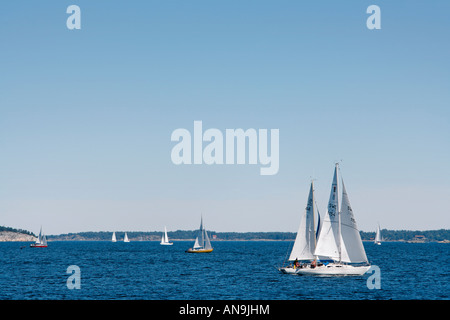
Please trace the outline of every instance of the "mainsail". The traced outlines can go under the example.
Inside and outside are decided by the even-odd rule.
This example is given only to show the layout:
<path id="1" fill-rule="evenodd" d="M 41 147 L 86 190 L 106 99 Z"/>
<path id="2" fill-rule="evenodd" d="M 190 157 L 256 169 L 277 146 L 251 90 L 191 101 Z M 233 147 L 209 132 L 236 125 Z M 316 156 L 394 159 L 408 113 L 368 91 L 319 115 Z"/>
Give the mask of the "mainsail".
<path id="1" fill-rule="evenodd" d="M 379 224 L 376 231 L 376 234 L 374 242 L 377 243 L 381 243 L 382 238 L 381 237 L 381 232 Z"/>
<path id="2" fill-rule="evenodd" d="M 332 186 L 327 212 L 323 220 L 322 225 L 317 244 L 314 254 L 322 259 L 329 259 L 341 262 L 354 263 L 368 262 L 364 247 L 362 243 L 361 239 L 345 187 L 342 180 L 342 203 L 339 211 L 338 186 L 338 164 L 336 164 Z"/>
<path id="3" fill-rule="evenodd" d="M 314 253 L 315 256 L 326 257 L 333 260 L 340 260 L 339 251 L 339 221 L 338 190 L 338 167 L 336 163 L 330 196 L 326 213 L 322 220 L 322 224 Z"/>
<path id="4" fill-rule="evenodd" d="M 290 256 L 288 260 L 293 261 L 297 259 L 300 260 L 314 260 L 314 252 L 316 244 L 315 216 L 319 217 L 315 202 L 314 195 L 314 186 L 312 181 L 311 185 L 306 208 L 299 227 L 294 244 Z"/>

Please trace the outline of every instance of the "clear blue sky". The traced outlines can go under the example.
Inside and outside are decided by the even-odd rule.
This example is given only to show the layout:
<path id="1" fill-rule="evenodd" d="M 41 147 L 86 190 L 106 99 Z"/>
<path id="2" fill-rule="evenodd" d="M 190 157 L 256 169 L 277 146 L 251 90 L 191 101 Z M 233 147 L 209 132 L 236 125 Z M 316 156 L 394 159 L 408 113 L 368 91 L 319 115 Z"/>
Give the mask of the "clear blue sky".
<path id="1" fill-rule="evenodd" d="M 450 228 L 448 200 L 450 196 L 450 26 L 448 1 L 186 1 L 73 1 L 12 1 L 3 3 L 0 18 L 0 224 L 38 232 L 41 225 L 48 234 L 97 230 L 162 230 L 165 224 L 169 230 L 198 228 L 201 213 L 207 228 L 218 231 L 296 231 L 307 200 L 310 178 L 315 177 L 319 209 L 325 213 L 335 162 L 342 160 L 341 169 L 359 227 L 365 231 L 374 231 L 377 223 L 388 229 L 427 229 Z M 171 161 L 171 132 L 180 127 L 193 132 L 193 120 L 203 120 L 203 128 L 263 128 L 280 130 L 280 170 L 276 176 L 259 176 L 259 165 L 175 166 Z M 71 3 L 81 7 L 81 30 L 68 30 L 66 9 Z M 368 30 L 366 9 L 372 3 L 381 7 L 381 30 Z"/>

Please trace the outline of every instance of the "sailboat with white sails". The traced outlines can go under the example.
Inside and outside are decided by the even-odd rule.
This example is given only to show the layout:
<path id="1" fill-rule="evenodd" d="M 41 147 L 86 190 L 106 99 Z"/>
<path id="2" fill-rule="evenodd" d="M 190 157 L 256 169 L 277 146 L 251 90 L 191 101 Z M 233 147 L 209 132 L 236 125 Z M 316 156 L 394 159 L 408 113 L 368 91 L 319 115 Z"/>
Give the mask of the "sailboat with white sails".
<path id="1" fill-rule="evenodd" d="M 291 265 L 278 268 L 279 271 L 286 274 L 296 274 L 301 263 L 311 263 L 315 258 L 314 253 L 316 245 L 316 239 L 318 234 L 320 223 L 320 215 L 318 211 L 314 195 L 314 184 L 312 180 L 306 208 L 301 220 L 294 244 L 290 253 L 288 260 L 290 262 L 294 261 L 294 265 Z"/>
<path id="2" fill-rule="evenodd" d="M 131 242 L 130 241 L 128 237 L 126 232 L 125 231 L 124 240 L 122 241 L 129 243 L 127 242 Z"/>
<path id="3" fill-rule="evenodd" d="M 328 207 L 327 211 L 323 220 L 314 253 L 315 259 L 311 264 L 299 269 L 296 273 L 300 275 L 306 274 L 313 275 L 361 275 L 368 271 L 370 267 L 355 219 L 342 178 L 342 200 L 339 207 L 339 183 L 338 175 L 339 167 L 336 163 Z"/>
<path id="4" fill-rule="evenodd" d="M 381 235 L 381 230 L 379 224 L 378 227 L 376 231 L 376 235 L 375 238 L 374 243 L 378 245 L 381 245 L 382 238 Z"/>
<path id="5" fill-rule="evenodd" d="M 48 247 L 47 242 L 46 236 L 45 235 L 42 231 L 42 225 L 40 231 L 40 232 L 37 239 L 35 243 L 30 244 L 30 247 L 37 247 L 41 248 Z"/>
<path id="6" fill-rule="evenodd" d="M 116 237 L 115 232 L 113 232 L 112 239 L 112 240 L 110 241 L 115 242 L 117 241 Z"/>
<path id="7" fill-rule="evenodd" d="M 204 228 L 202 219 L 201 217 L 201 222 L 197 237 L 196 236 L 195 242 L 193 248 L 189 248 L 189 249 L 185 251 L 188 253 L 208 253 L 213 251 L 208 234 L 205 228 Z"/>
<path id="8" fill-rule="evenodd" d="M 163 245 L 173 245 L 173 244 L 171 241 L 170 243 L 168 238 L 166 226 L 164 228 L 164 233 L 162 235 L 160 244 Z"/>

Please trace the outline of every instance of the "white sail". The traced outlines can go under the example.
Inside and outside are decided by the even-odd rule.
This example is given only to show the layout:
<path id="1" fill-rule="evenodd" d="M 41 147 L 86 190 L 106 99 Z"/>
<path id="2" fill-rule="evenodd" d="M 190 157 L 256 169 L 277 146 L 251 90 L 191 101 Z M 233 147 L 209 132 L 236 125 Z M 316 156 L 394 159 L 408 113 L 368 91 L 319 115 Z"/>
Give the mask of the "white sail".
<path id="1" fill-rule="evenodd" d="M 167 232 L 167 230 L 165 226 L 164 238 L 164 242 L 167 243 L 169 242 Z"/>
<path id="2" fill-rule="evenodd" d="M 314 260 L 314 253 L 316 242 L 315 217 L 317 211 L 316 208 L 314 196 L 314 189 L 313 182 L 311 182 L 311 185 L 306 208 L 302 218 L 290 256 L 288 260 L 293 261 L 297 259 L 300 260 Z"/>
<path id="3" fill-rule="evenodd" d="M 42 238 L 42 243 L 43 245 L 47 245 L 47 240 L 45 235 L 43 235 Z"/>
<path id="4" fill-rule="evenodd" d="M 355 219 L 353 213 L 343 181 L 342 182 L 342 199 L 340 216 L 341 228 L 340 235 L 341 233 L 341 261 L 349 263 L 355 263 L 368 262 L 367 257 L 365 251 Z"/>
<path id="5" fill-rule="evenodd" d="M 376 243 L 380 243 L 382 239 L 381 238 L 381 232 L 379 224 L 376 231 L 376 234 L 374 242 Z"/>
<path id="6" fill-rule="evenodd" d="M 204 249 L 212 249 L 212 248 L 208 234 L 206 230 L 204 230 Z"/>
<path id="7" fill-rule="evenodd" d="M 130 242 L 128 238 L 127 234 L 125 231 L 124 242 Z"/>
<path id="8" fill-rule="evenodd" d="M 114 242 L 116 242 L 116 237 L 115 232 L 113 232 L 112 239 L 111 241 Z"/>
<path id="9" fill-rule="evenodd" d="M 41 244 L 41 238 L 42 232 L 42 228 L 41 226 L 40 232 L 36 241 L 36 244 Z"/>
<path id="10" fill-rule="evenodd" d="M 198 249 L 201 248 L 200 243 L 199 245 L 198 236 L 195 240 L 194 246 L 193 247 L 194 249 Z"/>
<path id="11" fill-rule="evenodd" d="M 336 164 L 332 185 L 330 196 L 326 213 L 322 220 L 322 224 L 314 253 L 315 256 L 321 257 L 321 259 L 326 258 L 334 260 L 340 260 L 340 252 L 339 245 L 340 247 L 339 226 L 339 212 L 338 189 L 338 165 Z"/>

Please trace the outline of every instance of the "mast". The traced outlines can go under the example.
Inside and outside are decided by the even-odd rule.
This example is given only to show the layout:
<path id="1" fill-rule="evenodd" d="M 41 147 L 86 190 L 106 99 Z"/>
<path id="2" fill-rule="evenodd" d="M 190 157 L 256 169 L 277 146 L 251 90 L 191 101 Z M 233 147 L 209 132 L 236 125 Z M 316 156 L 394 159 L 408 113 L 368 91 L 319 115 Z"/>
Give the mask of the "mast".
<path id="1" fill-rule="evenodd" d="M 314 188 L 314 181 L 312 178 L 311 182 L 312 190 L 312 204 L 313 212 L 312 216 L 313 222 L 314 242 L 314 250 L 315 250 L 317 243 L 317 238 L 315 232 L 316 232 L 315 223 L 315 205 Z M 314 260 L 318 260 L 317 259 L 316 255 Z"/>
<path id="2" fill-rule="evenodd" d="M 336 210 L 338 215 L 338 247 L 339 259 L 339 263 L 341 263 L 342 254 L 341 245 L 341 232 L 342 234 L 341 225 L 341 212 L 339 204 L 339 181 L 338 177 L 339 171 L 338 163 L 336 163 L 335 166 L 337 180 L 336 189 L 336 200 L 337 206 Z"/>

